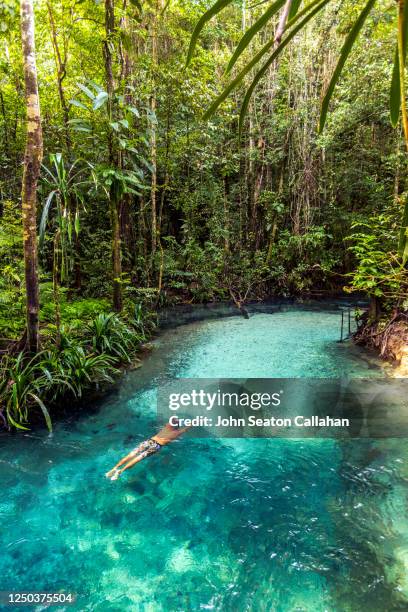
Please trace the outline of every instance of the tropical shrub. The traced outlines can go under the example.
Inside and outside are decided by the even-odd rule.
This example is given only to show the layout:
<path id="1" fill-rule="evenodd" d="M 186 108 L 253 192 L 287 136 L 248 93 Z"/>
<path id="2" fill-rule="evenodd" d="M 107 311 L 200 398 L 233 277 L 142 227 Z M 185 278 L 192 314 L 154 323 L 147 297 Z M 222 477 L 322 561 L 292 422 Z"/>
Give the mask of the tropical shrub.
<path id="1" fill-rule="evenodd" d="M 376 298 L 380 298 L 385 306 L 388 299 L 395 306 L 396 300 L 400 303 L 406 299 L 408 284 L 408 271 L 396 250 L 395 235 L 395 215 L 385 213 L 378 215 L 373 215 L 364 221 L 353 224 L 352 229 L 357 230 L 347 238 L 352 243 L 349 249 L 354 255 L 357 264 L 355 270 L 348 275 L 351 281 L 345 291 L 363 291 Z"/>
<path id="2" fill-rule="evenodd" d="M 30 409 L 36 404 L 42 410 L 48 427 L 51 431 L 51 419 L 42 399 L 53 384 L 65 384 L 60 380 L 56 381 L 48 371 L 43 372 L 40 365 L 42 354 L 38 354 L 34 358 L 27 360 L 23 352 L 15 358 L 9 357 L 4 358 L 0 370 L 2 382 L 0 388 L 0 412 L 3 416 L 4 424 L 25 430 L 29 429 L 24 425 L 28 423 Z"/>
<path id="3" fill-rule="evenodd" d="M 0 366 L 0 418 L 4 426 L 27 430 L 36 409 L 40 409 L 51 431 L 52 427 L 49 407 L 55 405 L 58 400 L 71 398 L 77 400 L 81 399 L 87 391 L 93 388 L 113 384 L 119 373 L 118 366 L 123 363 L 129 363 L 134 356 L 142 340 L 146 338 L 152 326 L 151 322 L 145 320 L 139 308 L 135 312 L 136 322 L 139 327 L 139 331 L 132 330 L 114 313 L 101 313 L 91 322 L 69 328 L 62 326 L 59 335 L 58 347 L 52 335 L 48 338 L 50 348 L 46 348 L 35 356 L 30 358 L 22 352 L 16 356 L 4 356 Z"/>
<path id="4" fill-rule="evenodd" d="M 107 354 L 116 358 L 121 362 L 130 362 L 132 353 L 135 350 L 140 339 L 118 316 L 113 313 L 105 314 L 101 313 L 90 323 L 85 326 L 85 340 L 88 341 L 93 352 L 98 355 Z"/>

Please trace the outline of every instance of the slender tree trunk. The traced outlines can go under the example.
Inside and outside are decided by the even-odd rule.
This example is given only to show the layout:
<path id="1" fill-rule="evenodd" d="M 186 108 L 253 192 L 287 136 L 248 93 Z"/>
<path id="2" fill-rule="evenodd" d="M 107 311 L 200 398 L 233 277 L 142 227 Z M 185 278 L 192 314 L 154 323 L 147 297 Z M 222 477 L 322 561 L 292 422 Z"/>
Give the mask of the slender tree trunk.
<path id="1" fill-rule="evenodd" d="M 35 38 L 33 0 L 20 0 L 22 46 L 24 66 L 25 92 L 27 115 L 27 129 L 22 188 L 22 215 L 26 294 L 27 334 L 27 350 L 34 353 L 38 351 L 39 343 L 39 294 L 36 217 L 37 184 L 40 172 L 43 151 L 43 147 L 38 88 L 35 52 Z"/>
<path id="2" fill-rule="evenodd" d="M 273 246 L 274 246 L 277 229 L 277 224 L 276 217 L 274 217 L 273 220 L 272 225 L 272 229 L 270 235 L 268 249 L 267 253 L 266 262 L 268 264 L 271 262 L 272 258 L 273 250 Z"/>
<path id="3" fill-rule="evenodd" d="M 132 274 L 134 265 L 136 261 L 134 227 L 134 218 L 132 212 L 134 201 L 134 196 L 129 193 L 125 193 L 121 199 L 119 210 L 119 218 L 121 239 L 122 255 L 122 268 L 131 273 L 131 277 L 136 277 Z M 123 38 L 127 37 L 131 40 L 132 54 L 131 56 L 128 46 L 123 44 L 122 39 L 119 44 L 120 48 L 120 74 L 119 81 L 124 91 L 124 100 L 127 105 L 134 105 L 135 101 L 134 94 L 129 86 L 132 82 L 134 50 L 133 30 L 132 23 L 126 15 L 127 0 L 123 0 L 122 7 L 123 13 L 119 23 L 120 32 L 123 33 Z M 122 163 L 125 163 L 124 157 L 126 152 L 122 151 Z"/>
<path id="4" fill-rule="evenodd" d="M 57 31 L 52 6 L 50 0 L 47 0 L 47 8 L 49 16 L 52 42 L 54 51 L 57 74 L 58 93 L 63 114 L 63 118 L 65 133 L 65 140 L 68 152 L 69 154 L 71 151 L 71 143 L 69 131 L 69 109 L 67 104 L 63 85 L 63 81 L 66 75 L 66 52 L 62 58 L 57 36 Z"/>
<path id="5" fill-rule="evenodd" d="M 158 62 L 158 21 L 159 1 L 156 0 L 152 26 L 152 46 L 153 80 L 153 90 L 151 98 L 152 125 L 151 128 L 151 162 L 152 166 L 151 189 L 151 245 L 152 257 L 154 257 L 157 246 L 157 139 L 156 112 L 157 102 L 155 89 L 156 87 L 156 74 Z"/>
<path id="6" fill-rule="evenodd" d="M 60 267 L 59 263 L 60 259 L 60 229 L 56 233 L 54 241 L 53 272 L 53 292 L 55 311 L 56 340 L 56 346 L 58 350 L 61 345 L 61 317 L 60 294 Z"/>
<path id="7" fill-rule="evenodd" d="M 122 293 L 121 278 L 122 274 L 121 251 L 121 240 L 119 210 L 119 199 L 117 186 L 113 183 L 110 190 L 110 208 L 112 232 L 113 285 L 113 307 L 116 312 L 122 311 Z M 111 45 L 112 39 L 112 35 L 115 29 L 114 6 L 113 0 L 105 0 L 105 27 L 106 39 L 104 45 L 104 56 L 105 62 L 106 84 L 108 96 L 108 108 L 109 120 L 113 121 L 114 99 L 113 101 L 114 87 Z M 109 162 L 112 167 L 120 168 L 120 158 L 115 149 L 112 130 L 110 129 L 108 136 L 108 144 Z"/>
<path id="8" fill-rule="evenodd" d="M 9 149 L 8 126 L 8 121 L 3 94 L 3 93 L 0 89 L 0 104 L 1 112 L 3 119 L 4 144 L 4 152 L 7 157 L 9 157 Z"/>

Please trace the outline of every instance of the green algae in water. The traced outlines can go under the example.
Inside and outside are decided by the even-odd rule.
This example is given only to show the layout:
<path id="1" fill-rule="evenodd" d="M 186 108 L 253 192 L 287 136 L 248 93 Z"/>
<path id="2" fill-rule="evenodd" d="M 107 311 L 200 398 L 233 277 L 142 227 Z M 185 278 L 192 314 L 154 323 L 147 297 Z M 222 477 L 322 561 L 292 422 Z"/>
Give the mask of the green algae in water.
<path id="1" fill-rule="evenodd" d="M 289 309 L 283 312 L 255 315 L 248 320 L 236 317 L 193 324 L 163 333 L 141 372 L 129 374 L 118 395 L 105 400 L 98 413 L 56 426 L 53 437 L 39 433 L 3 438 L 0 456 L 2 491 L 0 510 L 2 520 L 0 569 L 3 590 L 73 591 L 79 595 L 77 605 L 66 609 L 91 610 L 239 610 L 314 611 L 407 610 L 408 525 L 406 515 L 408 445 L 405 440 L 370 441 L 229 439 L 215 440 L 182 439 L 128 473 L 120 482 L 107 482 L 102 475 L 119 456 L 155 431 L 155 389 L 151 379 L 162 374 L 196 377 L 382 376 L 382 371 L 359 351 L 338 343 L 339 312 Z"/>

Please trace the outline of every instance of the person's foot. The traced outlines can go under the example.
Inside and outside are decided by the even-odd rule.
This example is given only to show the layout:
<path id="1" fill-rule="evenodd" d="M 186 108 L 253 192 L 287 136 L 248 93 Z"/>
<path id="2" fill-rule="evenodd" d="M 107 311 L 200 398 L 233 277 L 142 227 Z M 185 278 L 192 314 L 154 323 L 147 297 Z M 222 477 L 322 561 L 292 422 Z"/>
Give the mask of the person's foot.
<path id="1" fill-rule="evenodd" d="M 105 474 L 105 477 L 109 479 L 118 471 L 118 468 L 114 468 L 112 469 Z"/>
<path id="2" fill-rule="evenodd" d="M 113 481 L 118 479 L 121 474 L 121 470 L 115 469 L 113 474 L 110 476 L 110 480 Z"/>

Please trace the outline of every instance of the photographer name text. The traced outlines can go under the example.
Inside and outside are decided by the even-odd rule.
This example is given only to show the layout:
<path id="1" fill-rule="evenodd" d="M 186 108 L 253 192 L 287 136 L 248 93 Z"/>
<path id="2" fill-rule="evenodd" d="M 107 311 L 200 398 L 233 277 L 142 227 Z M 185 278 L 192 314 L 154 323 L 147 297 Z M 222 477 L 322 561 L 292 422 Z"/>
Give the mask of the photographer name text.
<path id="1" fill-rule="evenodd" d="M 289 428 L 293 427 L 306 428 L 337 427 L 350 427 L 350 420 L 345 418 L 335 418 L 328 416 L 319 416 L 315 415 L 307 417 L 300 415 L 293 418 L 285 417 L 280 418 L 276 417 L 260 418 L 259 416 L 251 415 L 245 418 L 229 416 L 225 417 L 219 416 L 216 418 L 201 415 L 190 418 L 171 416 L 168 423 L 173 426 L 192 427 L 227 427 L 231 428 L 252 427 L 266 427 Z"/>

